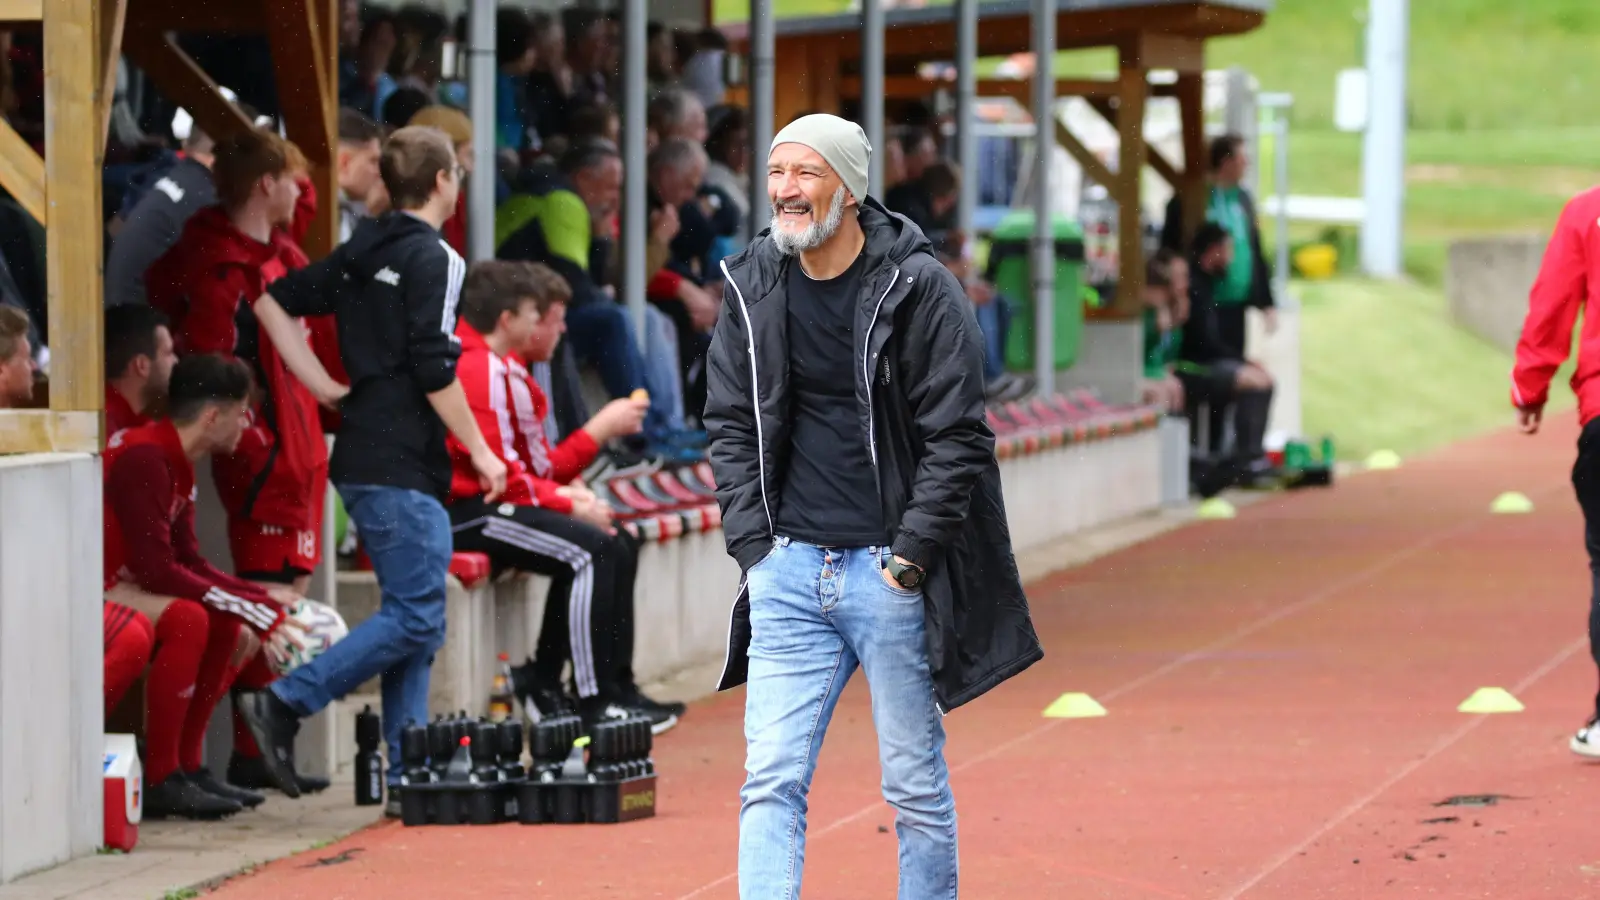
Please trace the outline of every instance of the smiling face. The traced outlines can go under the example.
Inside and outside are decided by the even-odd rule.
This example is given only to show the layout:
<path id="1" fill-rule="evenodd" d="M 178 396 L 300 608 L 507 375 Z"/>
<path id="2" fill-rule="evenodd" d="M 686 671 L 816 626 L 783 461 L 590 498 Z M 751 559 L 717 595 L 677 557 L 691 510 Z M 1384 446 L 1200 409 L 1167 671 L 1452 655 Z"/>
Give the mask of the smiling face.
<path id="1" fill-rule="evenodd" d="M 845 188 L 841 179 L 814 149 L 796 143 L 784 143 L 775 147 L 769 157 L 768 176 L 768 192 L 772 207 L 771 235 L 781 251 L 787 253 L 803 252 L 821 246 L 837 232 L 847 208 L 855 205 L 856 201 Z"/>

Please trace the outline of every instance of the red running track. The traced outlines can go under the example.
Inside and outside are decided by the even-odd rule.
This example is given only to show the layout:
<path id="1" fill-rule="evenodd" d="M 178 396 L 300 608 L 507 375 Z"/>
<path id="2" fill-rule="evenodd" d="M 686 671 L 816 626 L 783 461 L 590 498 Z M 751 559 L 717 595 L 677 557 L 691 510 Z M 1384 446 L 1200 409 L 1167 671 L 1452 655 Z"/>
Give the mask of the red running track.
<path id="1" fill-rule="evenodd" d="M 1516 898 L 1600 896 L 1600 851 L 1592 818 L 1600 771 L 1573 758 L 1565 742 L 1587 713 L 1597 679 L 1585 642 L 1588 583 L 1578 514 L 1567 481 L 1577 429 L 1566 423 L 1535 440 L 1503 432 L 1321 491 L 1285 495 L 1245 509 L 1236 520 L 1198 523 L 1035 585 L 1029 590 L 1047 658 L 1022 676 L 946 720 L 961 827 L 964 898 L 1373 898 L 1397 896 Z M 742 778 L 741 692 L 699 702 L 656 751 L 663 777 L 657 819 L 617 826 L 408 829 L 387 823 L 234 880 L 216 892 L 229 900 L 393 897 L 736 898 L 737 794 Z M 883 804 L 865 684 L 859 677 L 846 694 L 825 745 L 812 795 L 805 896 L 878 900 L 895 896 L 896 854 L 891 811 Z M 1482 685 L 1508 688 L 1527 706 L 1519 715 L 1469 716 L 1455 706 Z M 1043 720 L 1041 710 L 1065 691 L 1087 691 L 1110 710 L 1104 719 Z M 1488 505 L 1503 490 L 1522 490 L 1537 504 L 1531 516 L 1492 516 Z M 1506 796 L 1493 806 L 1438 806 L 1453 795 Z"/>

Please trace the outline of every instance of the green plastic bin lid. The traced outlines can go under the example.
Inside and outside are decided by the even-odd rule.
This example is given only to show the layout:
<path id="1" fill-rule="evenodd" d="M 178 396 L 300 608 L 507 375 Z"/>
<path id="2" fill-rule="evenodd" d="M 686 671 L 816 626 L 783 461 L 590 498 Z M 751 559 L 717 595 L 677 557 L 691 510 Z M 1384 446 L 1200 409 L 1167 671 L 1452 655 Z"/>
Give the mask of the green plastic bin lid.
<path id="1" fill-rule="evenodd" d="M 1025 241 L 1031 237 L 1034 231 L 1035 217 L 1033 211 L 1019 209 L 1006 213 L 992 231 L 991 238 L 992 242 L 1014 242 Z M 1083 234 L 1081 226 L 1074 218 L 1063 214 L 1057 214 L 1052 217 L 1053 238 L 1058 242 L 1082 242 Z"/>

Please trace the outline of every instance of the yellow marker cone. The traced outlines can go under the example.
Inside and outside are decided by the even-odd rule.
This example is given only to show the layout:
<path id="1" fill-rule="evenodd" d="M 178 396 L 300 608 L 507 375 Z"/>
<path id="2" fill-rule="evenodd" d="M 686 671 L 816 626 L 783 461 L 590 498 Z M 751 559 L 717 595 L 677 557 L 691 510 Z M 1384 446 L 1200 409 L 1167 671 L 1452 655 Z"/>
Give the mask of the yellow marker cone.
<path id="1" fill-rule="evenodd" d="M 1367 468 L 1373 470 L 1390 470 L 1398 468 L 1401 464 L 1401 460 L 1398 454 L 1391 450 L 1376 450 L 1368 457 L 1366 463 Z"/>
<path id="2" fill-rule="evenodd" d="M 1487 714 L 1520 712 L 1524 710 L 1524 705 L 1505 689 L 1497 687 L 1485 687 L 1477 690 L 1458 707 L 1458 711 L 1465 713 Z"/>
<path id="3" fill-rule="evenodd" d="M 1063 693 L 1042 713 L 1045 718 L 1078 718 L 1099 717 L 1107 715 L 1106 709 L 1085 692 Z"/>
<path id="4" fill-rule="evenodd" d="M 1530 499 L 1524 494 L 1517 492 L 1506 492 L 1499 495 L 1492 503 L 1491 510 L 1493 514 L 1524 514 L 1531 513 L 1534 507 Z"/>
<path id="5" fill-rule="evenodd" d="M 1220 497 L 1212 497 L 1202 502 L 1197 509 L 1195 514 L 1198 519 L 1232 519 L 1237 515 L 1234 506 L 1226 500 Z"/>

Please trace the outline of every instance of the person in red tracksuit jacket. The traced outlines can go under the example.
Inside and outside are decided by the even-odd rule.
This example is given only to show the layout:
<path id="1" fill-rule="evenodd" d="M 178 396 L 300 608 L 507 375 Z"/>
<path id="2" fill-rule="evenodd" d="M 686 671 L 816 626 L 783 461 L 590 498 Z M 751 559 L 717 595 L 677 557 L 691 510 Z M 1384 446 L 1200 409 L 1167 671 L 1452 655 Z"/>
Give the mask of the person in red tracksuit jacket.
<path id="1" fill-rule="evenodd" d="M 218 781 L 200 765 L 206 726 L 226 686 L 241 624 L 256 632 L 279 659 L 300 636 L 282 607 L 283 597 L 216 570 L 201 556 L 194 530 L 194 463 L 210 454 L 232 451 L 243 432 L 252 379 L 243 362 L 203 354 L 179 361 L 172 372 L 167 418 L 122 430 L 112 436 L 103 458 L 105 599 L 154 620 L 155 652 L 146 691 L 147 727 L 144 810 L 151 817 L 217 818 L 260 803 L 263 797 Z"/>
<path id="2" fill-rule="evenodd" d="M 512 671 L 514 689 L 532 719 L 573 710 L 559 682 L 564 663 L 571 658 L 578 711 L 590 725 L 607 718 L 646 715 L 658 734 L 675 724 L 684 707 L 656 702 L 640 692 L 632 676 L 634 591 L 638 549 L 634 537 L 614 525 L 611 508 L 576 480 L 609 439 L 639 432 L 649 399 L 616 399 L 556 447 L 549 446 L 543 426 L 547 400 L 518 357 L 547 361 L 562 333 L 569 286 L 552 269 L 534 262 L 489 260 L 471 266 L 461 292 L 457 373 L 484 439 L 507 466 L 506 491 L 492 504 L 486 501 L 467 448 L 452 437 L 448 442 L 453 468 L 450 510 L 455 551 L 486 553 L 495 568 L 537 572 L 554 578 L 535 656 Z"/>
<path id="3" fill-rule="evenodd" d="M 252 422 L 236 450 L 213 459 L 213 479 L 229 516 L 228 533 L 235 574 L 262 585 L 285 585 L 303 594 L 322 553 L 322 521 L 328 478 L 328 455 L 320 408 L 311 392 L 288 371 L 272 343 L 259 334 L 250 303 L 278 278 L 309 263 L 299 243 L 315 214 L 316 194 L 304 175 L 306 163 L 297 147 L 272 132 L 254 129 L 217 143 L 213 168 L 220 202 L 193 215 L 176 245 L 152 266 L 146 277 L 149 302 L 171 317 L 179 354 L 216 353 L 234 356 L 250 363 L 262 395 L 252 410 Z M 272 783 L 241 715 L 235 715 L 235 751 L 227 771 L 230 782 L 263 789 Z M 239 688 L 257 690 L 271 682 L 273 676 L 257 652 L 252 663 L 239 673 Z M 316 329 L 329 329 L 331 322 L 306 322 L 308 340 L 325 359 L 328 342 L 314 340 Z M 325 789 L 326 780 L 301 775 L 302 791 Z"/>
<path id="4" fill-rule="evenodd" d="M 1551 380 L 1570 353 L 1573 329 L 1581 313 L 1583 322 L 1576 369 L 1570 383 L 1577 395 L 1579 419 L 1582 428 L 1571 478 L 1585 521 L 1585 542 L 1590 561 L 1592 583 L 1589 622 L 1590 653 L 1600 668 L 1600 302 L 1600 190 L 1597 186 L 1577 195 L 1563 209 L 1544 253 L 1540 271 L 1530 291 L 1529 308 L 1516 350 L 1511 396 L 1522 432 L 1531 435 L 1539 430 Z M 1600 758 L 1600 696 L 1598 692 L 1590 717 L 1568 744 L 1573 752 L 1586 758 Z"/>

